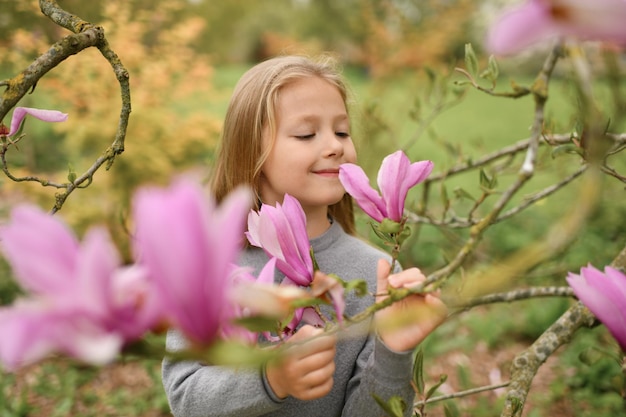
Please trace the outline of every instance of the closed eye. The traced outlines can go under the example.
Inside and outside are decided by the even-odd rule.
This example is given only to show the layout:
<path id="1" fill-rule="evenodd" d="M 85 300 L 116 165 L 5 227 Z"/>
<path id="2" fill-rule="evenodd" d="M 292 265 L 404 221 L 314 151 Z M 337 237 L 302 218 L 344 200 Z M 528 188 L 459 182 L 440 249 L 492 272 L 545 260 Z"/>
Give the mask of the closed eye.
<path id="1" fill-rule="evenodd" d="M 294 136 L 295 138 L 303 140 L 312 139 L 315 135 L 313 132 L 312 134 L 302 135 L 296 135 Z"/>
<path id="2" fill-rule="evenodd" d="M 349 136 L 351 135 L 347 132 L 335 132 L 336 136 L 343 138 L 351 137 Z"/>

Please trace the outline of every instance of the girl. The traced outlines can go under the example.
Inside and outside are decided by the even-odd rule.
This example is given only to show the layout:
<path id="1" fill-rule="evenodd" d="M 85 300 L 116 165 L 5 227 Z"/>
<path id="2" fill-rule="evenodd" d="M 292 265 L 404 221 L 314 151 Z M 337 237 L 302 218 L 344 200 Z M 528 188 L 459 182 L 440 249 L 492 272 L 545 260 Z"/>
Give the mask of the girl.
<path id="1" fill-rule="evenodd" d="M 390 275 L 389 256 L 354 236 L 355 230 L 352 202 L 338 179 L 339 164 L 356 161 L 356 151 L 350 135 L 346 87 L 330 58 L 316 61 L 303 57 L 285 56 L 268 60 L 250 69 L 237 84 L 227 111 L 213 187 L 218 201 L 239 185 L 246 184 L 254 189 L 258 198 L 257 205 L 281 203 L 286 192 L 298 199 L 306 213 L 308 235 L 321 272 L 336 274 L 344 280 L 365 279 L 369 287 L 384 295 L 389 284 L 396 288 L 417 284 L 425 278 L 418 269 L 413 268 Z M 357 417 L 378 416 L 384 414 L 371 394 L 386 400 L 393 396 L 400 396 L 407 405 L 405 416 L 411 415 L 414 392 L 410 384 L 412 369 L 412 350 L 446 317 L 446 308 L 437 297 L 415 295 L 376 313 L 375 322 L 382 322 L 396 314 L 410 312 L 412 320 L 400 329 L 378 328 L 375 335 L 368 331 L 372 323 L 364 322 L 341 334 L 341 340 L 329 335 L 318 337 L 323 331 L 304 324 L 289 340 L 289 351 L 281 360 L 256 370 L 207 366 L 200 363 L 163 361 L 163 382 L 174 416 L 353 416 Z M 262 249 L 247 247 L 241 258 L 240 265 L 253 267 L 257 274 L 268 259 Z M 374 303 L 374 297 L 347 296 L 345 314 L 352 316 Z M 182 349 L 186 344 L 177 332 L 169 332 L 167 340 L 168 350 Z M 276 283 L 284 277 L 277 270 Z"/>

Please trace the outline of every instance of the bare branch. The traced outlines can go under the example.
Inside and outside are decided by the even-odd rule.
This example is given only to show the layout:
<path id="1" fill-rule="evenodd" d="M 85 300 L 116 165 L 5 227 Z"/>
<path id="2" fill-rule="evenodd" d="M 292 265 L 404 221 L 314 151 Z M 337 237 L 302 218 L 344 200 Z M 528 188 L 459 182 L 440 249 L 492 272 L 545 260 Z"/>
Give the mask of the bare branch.
<path id="1" fill-rule="evenodd" d="M 530 347 L 516 356 L 511 367 L 511 385 L 506 397 L 505 405 L 500 417 L 516 417 L 521 415 L 532 381 L 538 369 L 552 353 L 556 351 L 560 346 L 569 342 L 577 330 L 583 326 L 590 327 L 596 323 L 595 317 L 582 303 L 578 302 L 571 307 L 534 342 Z M 626 268 L 626 246 L 620 253 L 613 261 L 611 265 L 616 268 Z"/>
<path id="2" fill-rule="evenodd" d="M 558 59 L 561 55 L 561 49 L 560 45 L 552 50 L 545 62 L 542 69 L 533 86 L 533 95 L 535 99 L 535 114 L 532 129 L 525 160 L 519 172 L 517 179 L 500 197 L 488 214 L 470 229 L 470 235 L 464 246 L 460 249 L 456 256 L 444 267 L 436 271 L 427 278 L 425 285 L 440 281 L 448 277 L 461 266 L 480 241 L 484 232 L 497 218 L 506 205 L 521 188 L 533 175 L 537 149 L 542 135 L 545 103 L 547 99 L 547 90 L 549 79 Z"/>
<path id="3" fill-rule="evenodd" d="M 88 28 L 83 32 L 76 34 L 71 34 L 55 44 L 46 52 L 40 56 L 23 71 L 15 77 L 4 81 L 7 88 L 0 97 L 0 120 L 4 118 L 10 109 L 14 107 L 25 94 L 30 90 L 34 89 L 40 78 L 67 58 L 78 53 L 87 48 L 95 46 L 102 42 L 104 38 L 104 32 L 102 28 L 93 26 Z"/>
<path id="4" fill-rule="evenodd" d="M 43 185 L 63 189 L 63 191 L 56 194 L 52 213 L 59 211 L 69 195 L 77 188 L 84 188 L 91 184 L 95 172 L 103 165 L 109 170 L 116 157 L 124 151 L 124 144 L 131 108 L 129 74 L 116 53 L 111 49 L 104 35 L 104 30 L 62 9 L 55 0 L 39 0 L 42 13 L 48 17 L 56 24 L 73 32 L 60 41 L 56 43 L 17 76 L 1 83 L 6 89 L 0 97 L 0 121 L 9 112 L 29 90 L 33 90 L 39 80 L 53 68 L 57 66 L 70 56 L 76 54 L 89 47 L 97 47 L 101 54 L 110 64 L 120 86 L 122 104 L 116 134 L 113 142 L 89 168 L 72 182 L 59 184 L 34 176 L 27 176 L 18 178 L 10 174 L 5 157 L 6 145 L 2 151 L 2 170 L 11 179 L 15 181 L 31 181 L 38 182 Z"/>
<path id="5" fill-rule="evenodd" d="M 595 322 L 595 317 L 578 301 L 574 306 L 569 309 L 554 323 L 526 350 L 516 356 L 511 366 L 511 381 L 505 404 L 501 417 L 521 416 L 528 392 L 533 379 L 538 369 L 546 360 L 552 354 L 562 345 L 569 342 L 576 330 L 583 326 L 592 327 Z"/>
<path id="6" fill-rule="evenodd" d="M 509 292 L 489 294 L 484 296 L 471 299 L 457 306 L 456 307 L 466 310 L 467 309 L 480 305 L 490 304 L 502 302 L 510 302 L 541 297 L 573 297 L 573 290 L 569 287 L 534 287 L 515 290 Z M 448 305 L 454 307 L 454 305 Z"/>

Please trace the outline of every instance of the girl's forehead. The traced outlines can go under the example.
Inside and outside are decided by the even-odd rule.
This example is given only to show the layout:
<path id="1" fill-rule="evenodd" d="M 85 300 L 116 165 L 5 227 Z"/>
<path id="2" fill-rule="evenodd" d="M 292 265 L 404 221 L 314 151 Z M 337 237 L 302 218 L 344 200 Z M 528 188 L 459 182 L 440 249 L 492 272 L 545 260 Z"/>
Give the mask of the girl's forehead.
<path id="1" fill-rule="evenodd" d="M 323 111 L 336 111 L 340 109 L 344 113 L 346 108 L 344 99 L 338 87 L 328 81 L 315 77 L 310 77 L 297 80 L 284 86 L 278 97 L 277 104 L 277 110 L 294 114 L 314 110 Z"/>

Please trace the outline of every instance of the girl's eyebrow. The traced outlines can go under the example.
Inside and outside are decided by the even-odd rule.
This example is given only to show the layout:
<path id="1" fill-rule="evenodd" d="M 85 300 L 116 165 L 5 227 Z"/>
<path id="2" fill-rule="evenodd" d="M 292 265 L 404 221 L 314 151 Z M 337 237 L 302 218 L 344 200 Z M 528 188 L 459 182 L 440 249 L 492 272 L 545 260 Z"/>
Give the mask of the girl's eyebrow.
<path id="1" fill-rule="evenodd" d="M 315 122 L 320 119 L 320 116 L 316 114 L 305 114 L 301 115 L 296 115 L 291 119 L 300 122 Z M 338 114 L 332 118 L 334 122 L 349 121 L 349 117 L 347 113 L 343 113 L 345 114 Z"/>

